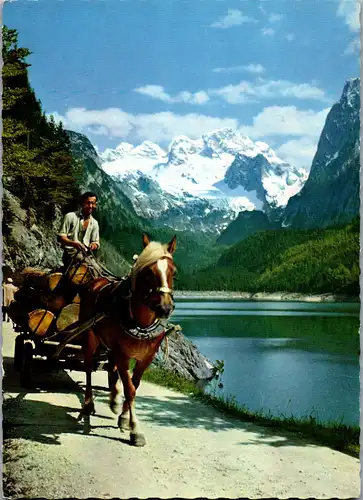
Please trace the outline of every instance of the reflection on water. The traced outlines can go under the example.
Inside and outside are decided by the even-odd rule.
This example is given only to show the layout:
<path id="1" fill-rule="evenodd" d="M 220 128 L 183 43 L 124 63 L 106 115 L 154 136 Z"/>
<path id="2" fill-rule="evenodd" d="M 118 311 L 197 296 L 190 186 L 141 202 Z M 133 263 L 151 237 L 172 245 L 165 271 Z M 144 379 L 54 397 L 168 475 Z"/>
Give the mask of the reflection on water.
<path id="1" fill-rule="evenodd" d="M 183 327 L 184 334 L 191 339 L 206 356 L 213 361 L 219 359 L 225 361 L 225 371 L 223 377 L 224 393 L 234 395 L 239 403 L 252 410 L 270 411 L 274 414 L 305 416 L 312 414 L 324 421 L 341 419 L 346 423 L 359 425 L 359 304 L 268 303 L 239 301 L 179 301 L 173 319 Z"/>

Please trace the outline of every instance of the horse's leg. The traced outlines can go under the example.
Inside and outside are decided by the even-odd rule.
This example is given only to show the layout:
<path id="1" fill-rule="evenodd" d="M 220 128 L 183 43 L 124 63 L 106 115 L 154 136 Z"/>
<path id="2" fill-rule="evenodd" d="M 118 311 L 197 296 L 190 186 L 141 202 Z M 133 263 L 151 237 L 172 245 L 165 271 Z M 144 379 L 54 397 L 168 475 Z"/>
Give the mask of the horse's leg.
<path id="1" fill-rule="evenodd" d="M 118 363 L 118 369 L 124 390 L 125 401 L 123 402 L 122 411 L 118 419 L 118 426 L 122 432 L 130 431 L 130 403 L 135 395 L 135 389 L 133 386 L 129 370 L 129 360 L 123 362 L 121 368 Z"/>
<path id="2" fill-rule="evenodd" d="M 139 430 L 134 410 L 134 401 L 136 393 L 129 370 L 129 362 L 128 358 L 119 357 L 117 361 L 117 365 L 119 373 L 124 389 L 125 401 L 123 405 L 123 410 L 118 419 L 118 425 L 121 431 L 123 431 L 130 428 L 131 432 L 130 437 L 131 444 L 138 446 L 144 446 L 146 443 L 144 435 Z"/>
<path id="3" fill-rule="evenodd" d="M 117 385 L 119 378 L 117 367 L 114 360 L 112 353 L 109 353 L 108 357 L 109 363 L 108 377 L 108 381 L 110 392 L 110 396 L 109 405 L 112 412 L 116 414 L 119 412 L 119 405 L 117 401 L 117 397 L 119 392 Z"/>
<path id="4" fill-rule="evenodd" d="M 141 430 L 136 414 L 135 402 L 136 392 L 140 384 L 142 376 L 144 372 L 152 362 L 154 355 L 153 355 L 141 361 L 137 361 L 133 373 L 132 377 L 131 382 L 134 388 L 135 392 L 134 396 L 129 406 L 130 410 L 130 426 L 131 432 L 130 437 L 131 443 L 137 446 L 144 446 L 146 442 L 144 435 Z"/>
<path id="5" fill-rule="evenodd" d="M 84 367 L 86 375 L 86 382 L 85 399 L 82 410 L 82 413 L 86 415 L 94 414 L 95 410 L 93 398 L 91 381 L 92 369 L 92 359 L 95 352 L 99 344 L 99 340 L 94 333 L 91 328 L 87 333 L 87 337 L 84 345 L 83 346 L 84 363 Z"/>

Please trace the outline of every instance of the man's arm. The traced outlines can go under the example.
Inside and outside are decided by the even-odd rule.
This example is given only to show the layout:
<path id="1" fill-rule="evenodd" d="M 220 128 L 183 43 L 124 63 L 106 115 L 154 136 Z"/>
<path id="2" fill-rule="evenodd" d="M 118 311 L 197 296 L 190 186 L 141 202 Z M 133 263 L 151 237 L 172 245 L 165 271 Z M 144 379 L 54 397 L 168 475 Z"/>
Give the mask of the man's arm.
<path id="1" fill-rule="evenodd" d="M 58 234 L 58 240 L 62 245 L 63 246 L 70 246 L 79 250 L 84 249 L 85 249 L 85 246 L 80 242 L 79 242 L 72 240 L 67 236 L 71 228 L 71 220 L 72 214 L 70 213 L 65 215 L 62 226 Z"/>
<path id="2" fill-rule="evenodd" d="M 90 248 L 91 250 L 95 250 L 100 248 L 99 229 L 98 221 L 94 220 L 90 241 Z"/>

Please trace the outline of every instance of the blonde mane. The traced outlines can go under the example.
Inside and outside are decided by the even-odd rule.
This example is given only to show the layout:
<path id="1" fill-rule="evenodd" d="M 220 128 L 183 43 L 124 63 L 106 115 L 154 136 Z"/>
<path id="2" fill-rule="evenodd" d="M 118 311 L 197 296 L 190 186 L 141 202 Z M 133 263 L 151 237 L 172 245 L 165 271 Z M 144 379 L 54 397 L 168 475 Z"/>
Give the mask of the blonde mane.
<path id="1" fill-rule="evenodd" d="M 147 245 L 137 259 L 132 269 L 131 274 L 132 284 L 132 288 L 134 288 L 135 281 L 140 272 L 142 272 L 146 268 L 157 262 L 160 258 L 166 257 L 172 259 L 172 255 L 167 251 L 167 246 L 157 242 L 152 241 Z"/>

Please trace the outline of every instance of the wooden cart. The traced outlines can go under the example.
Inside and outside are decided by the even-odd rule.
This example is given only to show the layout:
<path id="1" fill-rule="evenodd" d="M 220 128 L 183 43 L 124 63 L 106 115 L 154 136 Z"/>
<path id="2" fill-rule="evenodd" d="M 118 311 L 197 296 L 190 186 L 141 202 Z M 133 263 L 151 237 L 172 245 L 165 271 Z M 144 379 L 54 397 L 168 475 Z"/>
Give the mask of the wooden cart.
<path id="1" fill-rule="evenodd" d="M 15 340 L 14 357 L 14 370 L 19 373 L 21 386 L 26 387 L 30 387 L 32 382 L 33 364 L 34 358 L 43 359 L 45 370 L 49 372 L 60 369 L 66 369 L 80 371 L 84 371 L 84 365 L 80 337 L 70 342 L 66 342 L 68 332 L 55 333 L 50 337 L 43 338 L 38 336 L 27 330 L 23 330 L 19 332 Z M 93 371 L 108 370 L 108 352 L 106 348 L 101 345 L 95 354 L 93 360 L 94 366 Z M 82 326 L 77 327 L 73 331 L 79 330 Z M 17 330 L 21 330 L 18 326 Z"/>

